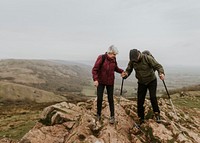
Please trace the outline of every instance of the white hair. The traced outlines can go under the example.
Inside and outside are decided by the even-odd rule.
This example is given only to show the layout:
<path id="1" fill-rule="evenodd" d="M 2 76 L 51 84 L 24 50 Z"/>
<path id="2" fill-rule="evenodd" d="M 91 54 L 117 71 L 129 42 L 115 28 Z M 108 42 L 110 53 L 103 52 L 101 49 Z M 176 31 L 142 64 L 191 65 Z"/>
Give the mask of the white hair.
<path id="1" fill-rule="evenodd" d="M 117 48 L 113 45 L 112 45 L 108 48 L 107 53 L 111 53 L 118 54 L 119 53 Z"/>

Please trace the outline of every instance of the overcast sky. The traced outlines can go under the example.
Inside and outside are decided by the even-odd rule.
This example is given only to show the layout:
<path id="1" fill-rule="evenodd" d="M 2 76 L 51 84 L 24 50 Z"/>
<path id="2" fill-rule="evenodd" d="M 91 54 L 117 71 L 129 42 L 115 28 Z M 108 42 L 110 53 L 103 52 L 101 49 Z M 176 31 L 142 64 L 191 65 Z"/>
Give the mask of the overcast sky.
<path id="1" fill-rule="evenodd" d="M 168 65 L 189 65 L 200 66 L 200 0 L 0 0 L 0 59 L 14 58 L 31 59 L 49 59 L 72 60 L 91 60 L 95 61 L 97 56 L 106 52 L 109 46 L 113 44 L 118 47 L 119 53 L 116 58 L 119 60 L 128 60 L 129 50 L 135 48 L 142 50 L 148 49 L 161 64 Z"/>

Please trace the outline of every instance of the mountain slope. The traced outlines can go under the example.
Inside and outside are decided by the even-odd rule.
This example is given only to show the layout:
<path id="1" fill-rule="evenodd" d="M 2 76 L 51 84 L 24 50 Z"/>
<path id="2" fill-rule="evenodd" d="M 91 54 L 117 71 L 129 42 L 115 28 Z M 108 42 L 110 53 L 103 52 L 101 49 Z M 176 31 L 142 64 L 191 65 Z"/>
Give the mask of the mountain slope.
<path id="1" fill-rule="evenodd" d="M 37 103 L 52 102 L 59 102 L 68 100 L 64 97 L 59 95 L 57 95 L 52 92 L 50 92 L 42 90 L 35 88 L 30 87 L 25 85 L 16 84 L 14 83 L 0 82 L 1 87 L 0 90 L 0 98 L 1 102 L 10 102 L 17 101 L 32 102 L 32 101 Z"/>
<path id="2" fill-rule="evenodd" d="M 57 96 L 61 95 L 68 96 L 73 96 L 73 94 L 80 94 L 84 85 L 90 84 L 91 76 L 87 69 L 87 66 L 81 65 L 77 63 L 67 63 L 59 61 L 37 60 L 22 60 L 10 59 L 8 60 L 0 60 L 0 88 L 1 90 L 0 99 L 6 100 L 6 98 L 14 100 L 22 100 L 19 98 L 26 99 L 30 99 L 33 101 L 41 99 L 42 100 L 38 102 L 45 102 L 50 101 L 50 99 L 54 97 L 59 99 L 51 100 L 52 101 L 61 101 L 62 98 Z M 37 91 L 44 95 L 45 99 L 40 97 L 36 98 L 36 94 L 31 91 Z M 37 94 L 41 97 L 42 95 Z M 49 93 L 49 98 L 48 96 Z"/>

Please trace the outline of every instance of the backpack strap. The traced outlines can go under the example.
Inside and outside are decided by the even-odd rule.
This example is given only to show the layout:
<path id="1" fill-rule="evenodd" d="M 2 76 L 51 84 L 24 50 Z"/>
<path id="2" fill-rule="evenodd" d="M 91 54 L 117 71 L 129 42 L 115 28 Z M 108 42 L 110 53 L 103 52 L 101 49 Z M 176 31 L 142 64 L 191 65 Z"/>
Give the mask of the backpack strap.
<path id="1" fill-rule="evenodd" d="M 106 55 L 104 53 L 102 56 L 102 61 L 99 69 L 101 69 L 103 65 L 103 64 L 105 61 Z M 115 58 L 115 63 L 117 67 L 117 62 Z"/>
<path id="2" fill-rule="evenodd" d="M 99 69 L 101 69 L 106 57 L 104 53 L 102 56 L 102 61 Z"/>

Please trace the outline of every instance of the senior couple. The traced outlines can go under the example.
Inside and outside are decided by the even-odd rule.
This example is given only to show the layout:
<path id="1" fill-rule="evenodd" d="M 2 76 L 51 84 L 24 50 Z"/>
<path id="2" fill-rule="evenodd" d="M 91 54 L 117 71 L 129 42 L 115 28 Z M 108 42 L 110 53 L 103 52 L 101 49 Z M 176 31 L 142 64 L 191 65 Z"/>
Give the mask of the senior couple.
<path id="1" fill-rule="evenodd" d="M 129 58 L 130 60 L 125 71 L 117 66 L 116 56 L 118 53 L 118 49 L 113 45 L 108 48 L 108 49 L 106 53 L 102 55 L 99 55 L 92 69 L 92 73 L 93 77 L 94 85 L 97 89 L 97 120 L 100 121 L 101 119 L 102 104 L 103 98 L 104 89 L 106 88 L 109 105 L 110 113 L 110 118 L 109 122 L 114 125 L 115 121 L 114 102 L 113 96 L 114 86 L 114 72 L 120 73 L 122 78 L 126 79 L 132 72 L 134 68 L 135 72 L 135 77 L 136 77 L 138 81 L 137 98 L 137 114 L 139 118 L 139 124 L 145 123 L 144 122 L 145 117 L 144 112 L 144 103 L 147 90 L 149 90 L 151 104 L 154 112 L 156 121 L 159 123 L 160 121 L 160 112 L 158 104 L 156 95 L 157 85 L 157 79 L 154 71 L 158 71 L 158 75 L 161 80 L 164 80 L 164 70 L 161 64 L 160 64 L 151 56 L 147 54 L 143 53 L 141 53 L 138 49 L 134 49 L 130 50 L 129 54 Z"/>

